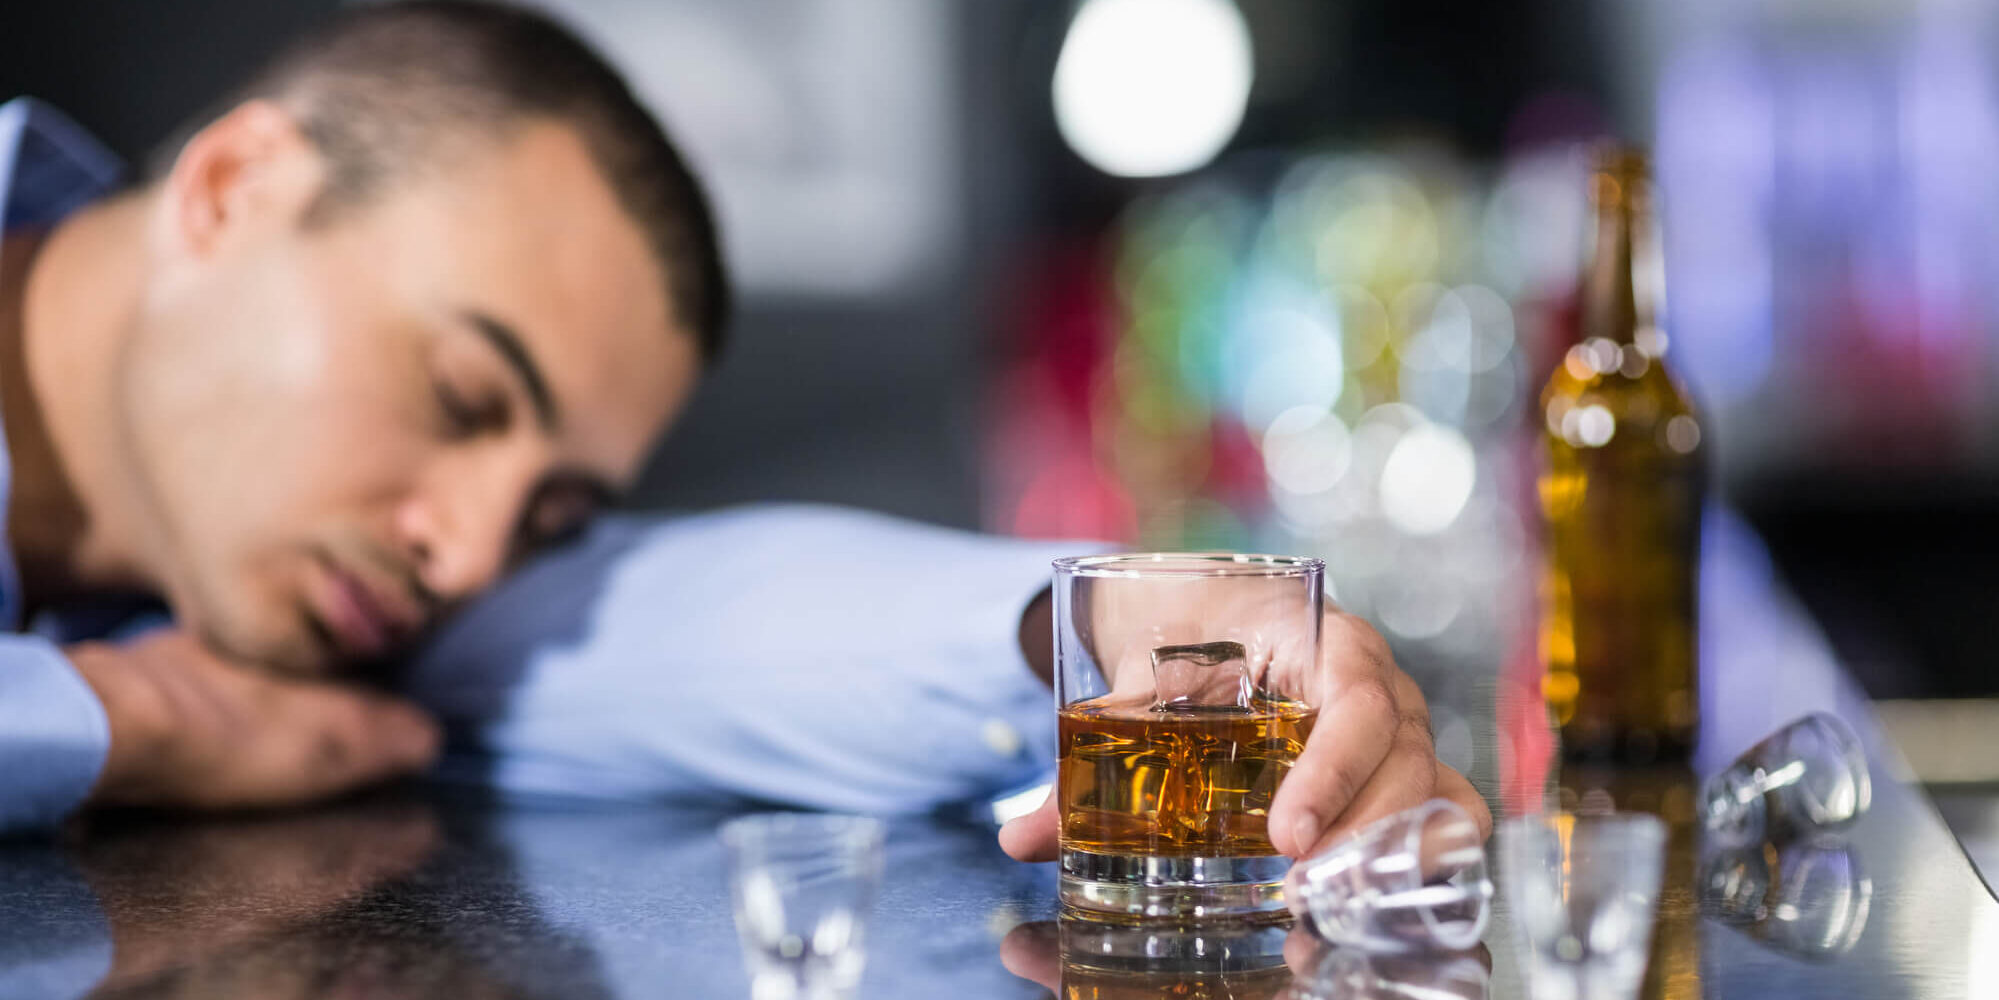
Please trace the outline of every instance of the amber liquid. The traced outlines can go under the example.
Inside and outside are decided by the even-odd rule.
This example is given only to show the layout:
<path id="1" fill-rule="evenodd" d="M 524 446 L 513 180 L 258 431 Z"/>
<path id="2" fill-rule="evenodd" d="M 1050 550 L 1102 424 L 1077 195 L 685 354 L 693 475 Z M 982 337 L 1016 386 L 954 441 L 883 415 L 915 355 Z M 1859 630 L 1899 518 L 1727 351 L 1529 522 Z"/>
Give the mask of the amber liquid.
<path id="1" fill-rule="evenodd" d="M 1061 846 L 1065 849 L 1117 855 L 1235 857 L 1276 855 L 1267 831 L 1267 812 L 1280 782 L 1300 756 L 1318 711 L 1293 701 L 1269 700 L 1244 708 L 1219 706 L 1162 711 L 1147 707 L 1114 706 L 1097 699 L 1070 704 L 1059 713 Z"/>
<path id="2" fill-rule="evenodd" d="M 1696 455 L 1677 453 L 1664 440 L 1667 420 L 1690 412 L 1684 400 L 1662 377 L 1652 387 L 1613 377 L 1584 387 L 1559 377 L 1549 395 L 1574 394 L 1576 406 L 1600 405 L 1619 417 L 1619 437 L 1598 448 L 1579 447 L 1550 434 L 1547 469 L 1541 487 L 1549 559 L 1544 580 L 1542 640 L 1548 671 L 1542 686 L 1569 756 L 1637 761 L 1682 758 L 1692 750 L 1697 720 L 1697 575 L 1702 472 Z"/>

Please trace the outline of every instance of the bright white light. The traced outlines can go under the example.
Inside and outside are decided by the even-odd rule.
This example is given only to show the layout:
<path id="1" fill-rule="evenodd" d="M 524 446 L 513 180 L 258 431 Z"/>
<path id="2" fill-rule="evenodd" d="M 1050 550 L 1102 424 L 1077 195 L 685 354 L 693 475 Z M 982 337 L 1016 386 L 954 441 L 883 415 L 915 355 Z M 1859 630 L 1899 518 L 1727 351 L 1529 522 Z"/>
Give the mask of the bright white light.
<path id="1" fill-rule="evenodd" d="M 1346 472 L 1351 460 L 1351 442 L 1347 428 L 1324 408 L 1306 405 L 1287 410 L 1273 421 L 1263 440 L 1263 452 L 1268 474 L 1273 483 L 1289 493 L 1306 496 L 1322 493 L 1334 487 Z"/>
<path id="2" fill-rule="evenodd" d="M 1447 529 L 1458 517 L 1471 497 L 1476 477 L 1476 463 L 1473 449 L 1463 435 L 1450 428 L 1427 423 L 1407 432 L 1396 444 L 1381 472 L 1380 491 L 1383 515 L 1398 528 L 1411 535 L 1432 535 Z"/>
<path id="3" fill-rule="evenodd" d="M 1212 159 L 1233 136 L 1242 119 L 1253 75 L 1250 36 L 1240 11 L 1228 0 L 1086 0 L 1068 30 L 1054 73 L 1053 98 L 1056 123 L 1068 144 L 1101 171 L 1124 176 L 1158 176 L 1191 171 Z"/>

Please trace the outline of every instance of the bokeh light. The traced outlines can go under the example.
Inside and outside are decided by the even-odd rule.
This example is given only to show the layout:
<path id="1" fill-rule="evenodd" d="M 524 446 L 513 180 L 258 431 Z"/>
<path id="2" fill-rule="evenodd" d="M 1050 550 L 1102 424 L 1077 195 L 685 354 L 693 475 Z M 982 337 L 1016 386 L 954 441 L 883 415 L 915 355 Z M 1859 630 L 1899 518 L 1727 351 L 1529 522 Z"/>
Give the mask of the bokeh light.
<path id="1" fill-rule="evenodd" d="M 1380 483 L 1383 513 L 1395 526 L 1412 535 L 1434 535 L 1451 526 L 1469 501 L 1476 478 L 1476 462 L 1472 447 L 1462 434 L 1449 427 L 1426 423 L 1405 434 L 1396 444 L 1383 468 Z"/>
<path id="2" fill-rule="evenodd" d="M 1057 60 L 1052 87 L 1056 123 L 1067 144 L 1092 165 L 1113 175 L 1141 177 L 1177 174 L 1205 165 L 1228 143 L 1241 123 L 1253 75 L 1251 40 L 1241 13 L 1229 0 L 1085 0 L 1070 26 Z"/>

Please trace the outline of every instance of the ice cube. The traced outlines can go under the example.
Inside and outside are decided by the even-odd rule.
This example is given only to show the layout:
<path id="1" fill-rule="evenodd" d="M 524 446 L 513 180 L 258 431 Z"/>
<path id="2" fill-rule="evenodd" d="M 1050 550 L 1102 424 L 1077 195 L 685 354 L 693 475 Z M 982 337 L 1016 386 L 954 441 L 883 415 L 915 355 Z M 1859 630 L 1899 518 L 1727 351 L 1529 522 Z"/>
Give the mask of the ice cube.
<path id="1" fill-rule="evenodd" d="M 1220 709 L 1251 709 L 1256 690 L 1244 645 L 1233 640 L 1161 646 L 1152 649 L 1152 663 L 1155 686 L 1154 712 L 1184 712 Z"/>

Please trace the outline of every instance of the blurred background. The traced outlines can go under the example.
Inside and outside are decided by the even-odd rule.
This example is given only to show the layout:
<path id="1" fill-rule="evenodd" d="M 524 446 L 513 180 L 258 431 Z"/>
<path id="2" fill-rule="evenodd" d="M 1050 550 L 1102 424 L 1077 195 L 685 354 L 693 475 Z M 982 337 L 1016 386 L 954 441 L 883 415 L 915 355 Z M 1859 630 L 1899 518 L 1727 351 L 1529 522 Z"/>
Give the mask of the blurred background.
<path id="1" fill-rule="evenodd" d="M 1583 140 L 1614 134 L 1654 148 L 1665 237 L 1670 360 L 1700 402 L 1716 491 L 1761 531 L 1780 570 L 1885 712 L 1921 773 L 1960 788 L 1999 777 L 1999 753 L 1968 750 L 1999 728 L 1999 680 L 1984 643 L 1999 602 L 1999 366 L 1999 5 L 1961 0 L 1073 0 L 554 0 L 548 4 L 620 61 L 713 186 L 744 308 L 725 361 L 648 475 L 645 502 L 678 509 L 771 498 L 844 502 L 953 525 L 1031 536 L 1108 538 L 1150 547 L 1239 547 L 1325 555 L 1338 599 L 1375 621 L 1419 680 L 1469 679 L 1439 705 L 1440 753 L 1475 774 L 1491 774 L 1469 735 L 1485 682 L 1526 644 L 1537 392 L 1574 335 L 1574 288 L 1583 257 Z M 337 5 L 329 0 L 88 1 L 10 11 L 0 32 L 0 92 L 52 100 L 134 160 L 290 35 Z M 1968 840 L 1999 838 L 1999 812 L 1946 790 L 1942 802 Z"/>

